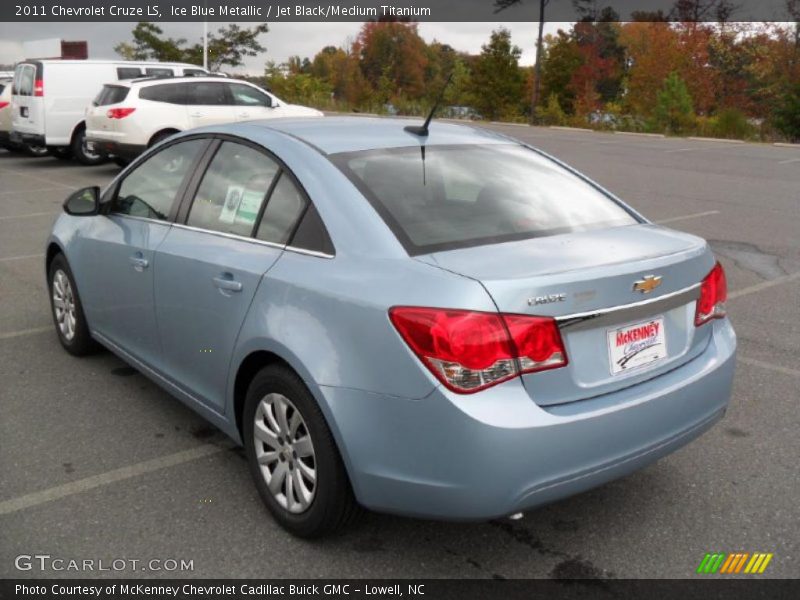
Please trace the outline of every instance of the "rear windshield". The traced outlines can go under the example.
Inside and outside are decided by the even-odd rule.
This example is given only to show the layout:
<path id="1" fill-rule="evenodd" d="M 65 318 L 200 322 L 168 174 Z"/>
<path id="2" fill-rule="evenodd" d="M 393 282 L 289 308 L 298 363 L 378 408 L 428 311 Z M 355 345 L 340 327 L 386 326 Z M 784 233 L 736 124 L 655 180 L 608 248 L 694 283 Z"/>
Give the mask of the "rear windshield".
<path id="1" fill-rule="evenodd" d="M 125 100 L 128 94 L 129 88 L 123 86 L 105 85 L 104 86 L 94 101 L 95 106 L 104 106 L 119 103 Z"/>
<path id="2" fill-rule="evenodd" d="M 423 154 L 420 147 L 375 150 L 333 155 L 332 160 L 354 183 L 371 202 L 410 254 L 415 254 L 638 223 L 630 213 L 596 188 L 544 156 L 521 145 L 490 145 L 428 146 Z"/>

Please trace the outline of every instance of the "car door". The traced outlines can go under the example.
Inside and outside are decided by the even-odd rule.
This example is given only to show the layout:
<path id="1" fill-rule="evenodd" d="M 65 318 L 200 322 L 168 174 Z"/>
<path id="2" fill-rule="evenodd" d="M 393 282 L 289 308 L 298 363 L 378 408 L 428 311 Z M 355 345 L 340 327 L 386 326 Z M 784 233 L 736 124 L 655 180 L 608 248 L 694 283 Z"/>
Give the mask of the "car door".
<path id="1" fill-rule="evenodd" d="M 273 100 L 271 96 L 252 86 L 238 83 L 229 83 L 228 85 L 231 98 L 235 107 L 237 120 L 242 121 L 261 119 L 276 116 L 275 112 L 278 108 L 273 106 Z"/>
<path id="2" fill-rule="evenodd" d="M 191 128 L 199 127 L 236 121 L 236 107 L 233 106 L 226 83 L 221 81 L 203 81 L 187 85 L 188 91 L 188 99 L 187 112 L 189 123 Z"/>
<path id="3" fill-rule="evenodd" d="M 149 157 L 135 167 L 107 193 L 102 206 L 102 214 L 95 219 L 80 241 L 81 264 L 85 265 L 82 276 L 82 298 L 88 321 L 94 333 L 151 367 L 159 362 L 160 352 L 153 293 L 155 250 L 163 241 L 171 226 L 171 221 L 177 209 L 177 202 L 194 165 L 209 143 L 209 139 L 195 138 L 177 141 Z"/>
<path id="4" fill-rule="evenodd" d="M 180 212 L 186 213 L 185 222 L 174 226 L 158 250 L 155 286 L 156 310 L 164 355 L 163 362 L 166 375 L 192 396 L 219 412 L 223 412 L 229 364 L 240 329 L 262 277 L 278 259 L 307 203 L 306 198 L 277 160 L 260 148 L 227 139 L 221 141 L 190 202 Z"/>

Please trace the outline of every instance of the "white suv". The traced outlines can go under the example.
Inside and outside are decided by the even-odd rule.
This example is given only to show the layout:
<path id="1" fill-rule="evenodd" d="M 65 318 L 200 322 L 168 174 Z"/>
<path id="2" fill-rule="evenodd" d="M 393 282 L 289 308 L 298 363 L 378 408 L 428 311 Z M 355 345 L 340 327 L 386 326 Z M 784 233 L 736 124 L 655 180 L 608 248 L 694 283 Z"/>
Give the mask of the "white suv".
<path id="1" fill-rule="evenodd" d="M 187 78 L 161 78 L 136 80 L 105 85 L 86 112 L 86 140 L 94 150 L 117 157 L 117 162 L 124 164 L 137 156 L 147 148 L 177 132 L 201 126 L 232 122 L 284 117 L 320 117 L 324 114 L 315 109 L 285 103 L 273 95 L 245 81 L 211 77 L 193 77 Z"/>

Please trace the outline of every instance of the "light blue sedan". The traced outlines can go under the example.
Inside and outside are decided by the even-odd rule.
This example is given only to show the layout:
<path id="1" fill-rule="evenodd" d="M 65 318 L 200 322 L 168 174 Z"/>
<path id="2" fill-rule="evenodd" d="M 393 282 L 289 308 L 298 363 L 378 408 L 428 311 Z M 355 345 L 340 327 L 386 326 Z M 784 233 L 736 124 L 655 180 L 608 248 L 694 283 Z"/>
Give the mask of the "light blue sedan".
<path id="1" fill-rule="evenodd" d="M 46 267 L 56 329 L 64 349 L 78 356 L 106 346 L 243 445 L 259 492 L 274 517 L 292 533 L 312 538 L 342 528 L 364 507 L 378 511 L 441 519 L 487 519 L 515 514 L 631 473 L 693 440 L 723 416 L 731 393 L 737 341 L 725 313 L 726 275 L 703 239 L 654 225 L 604 189 L 553 158 L 512 138 L 471 127 L 437 123 L 424 132 L 409 121 L 355 117 L 241 123 L 190 131 L 170 138 L 141 156 L 102 191 L 87 187 L 68 198 L 47 242 Z"/>

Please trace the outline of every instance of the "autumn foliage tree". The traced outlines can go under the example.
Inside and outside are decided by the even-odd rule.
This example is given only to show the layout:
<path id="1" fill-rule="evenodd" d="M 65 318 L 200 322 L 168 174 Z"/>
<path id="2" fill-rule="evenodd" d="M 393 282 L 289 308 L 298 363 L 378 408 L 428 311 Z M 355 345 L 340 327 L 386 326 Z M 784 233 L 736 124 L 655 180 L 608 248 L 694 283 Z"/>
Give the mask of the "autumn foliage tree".
<path id="1" fill-rule="evenodd" d="M 478 111 L 490 119 L 507 118 L 519 113 L 523 100 L 524 79 L 518 64 L 522 49 L 512 44 L 510 31 L 502 28 L 492 32 L 489 42 L 482 46 L 482 51 L 473 68 L 472 81 L 473 104 Z"/>

